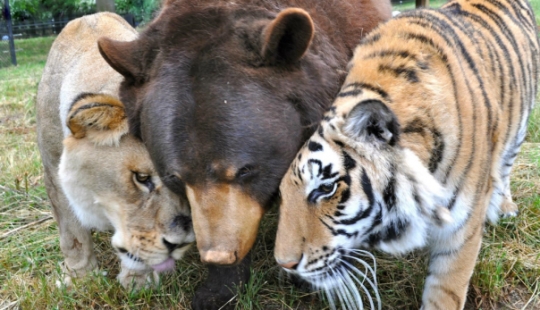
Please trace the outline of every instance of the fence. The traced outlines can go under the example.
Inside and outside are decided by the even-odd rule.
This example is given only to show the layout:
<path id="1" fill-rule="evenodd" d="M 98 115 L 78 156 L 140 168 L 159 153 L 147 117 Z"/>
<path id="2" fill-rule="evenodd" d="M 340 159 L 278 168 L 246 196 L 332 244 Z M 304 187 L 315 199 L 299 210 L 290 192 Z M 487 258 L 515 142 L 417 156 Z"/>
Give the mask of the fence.
<path id="1" fill-rule="evenodd" d="M 69 21 L 80 16 L 75 16 L 70 18 L 64 17 L 60 19 L 40 20 L 41 21 L 34 20 L 30 20 L 13 22 L 12 29 L 14 37 L 18 39 L 21 38 L 27 38 L 47 36 L 54 35 L 58 34 L 65 26 Z M 0 38 L 7 36 L 7 31 L 6 22 L 2 22 L 0 25 Z M 127 14 L 122 16 L 133 26 L 135 26 L 135 22 L 132 14 Z"/>
<path id="2" fill-rule="evenodd" d="M 65 18 L 61 20 L 57 20 L 31 21 L 27 20 L 27 21 L 13 23 L 12 28 L 13 34 L 15 38 L 27 38 L 44 36 L 48 36 L 58 34 L 69 21 L 69 19 Z M 0 33 L 3 37 L 7 35 L 5 23 L 4 24 Z"/>

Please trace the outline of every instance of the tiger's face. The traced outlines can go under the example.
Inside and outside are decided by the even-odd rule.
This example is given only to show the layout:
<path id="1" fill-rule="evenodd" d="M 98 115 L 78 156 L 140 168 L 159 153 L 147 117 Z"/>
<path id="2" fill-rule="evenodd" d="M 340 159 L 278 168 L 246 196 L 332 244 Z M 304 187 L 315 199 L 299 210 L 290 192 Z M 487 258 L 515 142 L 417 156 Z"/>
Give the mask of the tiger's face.
<path id="1" fill-rule="evenodd" d="M 449 219 L 448 210 L 438 206 L 445 205 L 447 197 L 442 188 L 412 152 L 401 147 L 399 141 L 399 122 L 389 108 L 380 100 L 365 101 L 365 100 L 355 105 L 331 109 L 327 114 L 320 127 L 301 149 L 282 181 L 280 188 L 281 195 L 280 216 L 275 254 L 278 263 L 318 287 L 329 288 L 340 284 L 346 274 L 354 273 L 355 268 L 351 262 L 358 259 L 357 248 L 375 248 L 391 254 L 400 254 L 425 245 L 428 240 L 428 229 L 434 223 L 439 224 Z"/>

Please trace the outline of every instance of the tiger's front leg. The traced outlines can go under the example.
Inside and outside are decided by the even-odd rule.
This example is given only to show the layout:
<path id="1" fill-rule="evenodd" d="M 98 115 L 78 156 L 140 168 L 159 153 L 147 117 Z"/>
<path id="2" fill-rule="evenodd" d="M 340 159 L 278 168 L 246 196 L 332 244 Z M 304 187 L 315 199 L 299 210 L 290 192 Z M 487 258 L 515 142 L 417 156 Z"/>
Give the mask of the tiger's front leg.
<path id="1" fill-rule="evenodd" d="M 422 300 L 422 309 L 426 310 L 437 309 L 463 309 L 466 300 L 469 281 L 472 275 L 481 244 L 483 227 L 484 222 L 482 217 L 477 217 L 474 213 L 467 224 L 456 232 L 443 239 L 438 239 L 433 243 L 427 276 L 425 282 Z"/>

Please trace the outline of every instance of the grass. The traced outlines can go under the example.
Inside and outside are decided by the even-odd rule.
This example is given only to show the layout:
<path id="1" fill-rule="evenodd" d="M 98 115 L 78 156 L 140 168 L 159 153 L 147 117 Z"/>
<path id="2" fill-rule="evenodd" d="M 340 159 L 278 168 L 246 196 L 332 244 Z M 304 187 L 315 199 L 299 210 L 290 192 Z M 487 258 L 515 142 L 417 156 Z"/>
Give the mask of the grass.
<path id="1" fill-rule="evenodd" d="M 50 207 L 42 181 L 42 170 L 36 142 L 34 105 L 37 87 L 49 48 L 54 38 L 16 40 L 16 48 L 24 50 L 18 54 L 19 67 L 0 68 L 0 270 L 0 309 L 189 309 L 190 300 L 197 286 L 206 275 L 196 251 L 190 251 L 185 259 L 177 263 L 177 272 L 164 276 L 158 288 L 132 292 L 124 290 L 115 279 L 118 269 L 118 262 L 110 246 L 110 233 L 94 233 L 95 247 L 103 272 L 76 280 L 73 289 L 57 288 L 55 282 L 60 279 L 59 263 L 62 259 L 58 239 L 58 227 L 51 217 Z M 527 141 L 515 165 L 512 181 L 514 197 L 521 210 L 519 217 L 504 220 L 497 226 L 487 226 L 481 251 L 471 284 L 467 309 L 540 309 L 540 172 L 540 95 L 530 121 Z M 264 219 L 253 256 L 253 275 L 244 292 L 238 295 L 238 309 L 326 309 L 325 304 L 314 294 L 297 288 L 289 283 L 274 262 L 273 249 L 278 211 L 274 209 Z M 377 253 L 379 288 L 385 309 L 411 309 L 419 307 L 427 262 L 421 251 L 397 259 Z M 4 58 L 0 58 L 0 64 L 4 65 Z M 540 3 L 533 4 L 540 10 Z"/>
<path id="2" fill-rule="evenodd" d="M 537 25 L 540 25 L 540 13 L 539 15 L 540 9 L 540 1 L 536 0 L 529 0 L 530 3 L 536 15 L 536 19 Z"/>
<path id="3" fill-rule="evenodd" d="M 393 9 L 401 12 L 403 11 L 410 10 L 415 8 L 415 0 L 403 0 L 398 3 L 393 4 Z M 429 7 L 432 8 L 437 8 L 441 6 L 447 2 L 447 0 L 429 0 Z"/>

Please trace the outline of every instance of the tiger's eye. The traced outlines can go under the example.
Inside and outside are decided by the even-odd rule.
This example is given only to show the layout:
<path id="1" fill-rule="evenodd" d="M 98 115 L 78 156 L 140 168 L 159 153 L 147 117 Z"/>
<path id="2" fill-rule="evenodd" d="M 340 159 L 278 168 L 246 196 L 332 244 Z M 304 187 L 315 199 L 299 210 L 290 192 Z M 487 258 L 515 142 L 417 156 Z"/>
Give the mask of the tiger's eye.
<path id="1" fill-rule="evenodd" d="M 334 188 L 334 185 L 332 184 L 322 184 L 319 188 L 322 192 L 326 193 L 330 193 Z"/>

